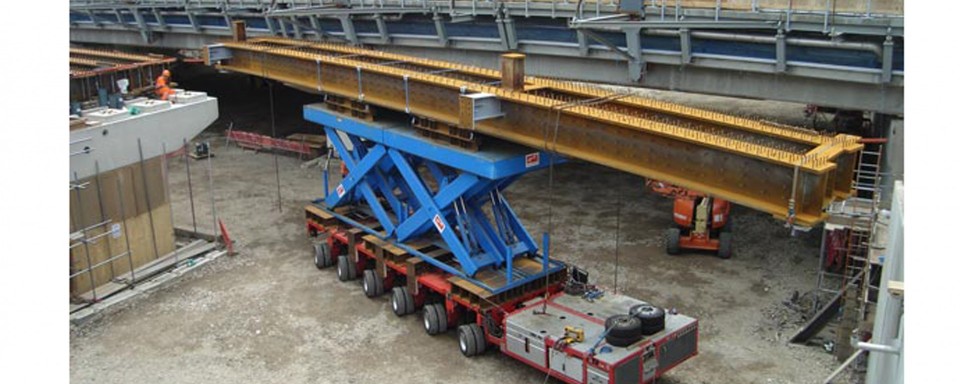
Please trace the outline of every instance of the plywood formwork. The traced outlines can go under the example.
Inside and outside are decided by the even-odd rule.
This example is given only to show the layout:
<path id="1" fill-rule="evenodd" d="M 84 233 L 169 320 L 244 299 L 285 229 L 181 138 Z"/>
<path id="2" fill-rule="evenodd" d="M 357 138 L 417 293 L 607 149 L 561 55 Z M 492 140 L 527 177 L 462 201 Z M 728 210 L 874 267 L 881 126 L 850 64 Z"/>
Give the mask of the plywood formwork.
<path id="1" fill-rule="evenodd" d="M 170 253 L 175 248 L 171 209 L 168 199 L 162 171 L 162 159 L 158 157 L 144 162 L 144 168 L 138 163 L 75 182 L 84 188 L 70 191 L 70 227 L 72 235 L 70 254 L 70 275 L 87 270 L 90 265 L 97 266 L 89 273 L 81 273 L 70 280 L 70 292 L 72 297 L 81 295 L 151 261 Z M 89 228 L 84 237 L 93 240 L 84 245 L 80 239 L 84 228 Z M 129 244 L 129 256 L 116 257 L 112 262 L 107 260 L 126 253 Z M 111 234 L 115 224 L 120 226 Z"/>

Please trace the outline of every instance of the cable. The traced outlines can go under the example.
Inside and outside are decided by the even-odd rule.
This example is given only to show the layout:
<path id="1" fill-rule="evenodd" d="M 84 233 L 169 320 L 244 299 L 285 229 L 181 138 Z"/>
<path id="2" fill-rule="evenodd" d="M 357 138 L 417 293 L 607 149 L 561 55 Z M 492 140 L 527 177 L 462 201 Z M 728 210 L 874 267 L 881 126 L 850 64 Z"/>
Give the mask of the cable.
<path id="1" fill-rule="evenodd" d="M 277 186 L 278 212 L 282 213 L 282 201 L 279 166 L 279 155 L 277 150 L 274 150 L 274 155 L 275 171 Z M 270 100 L 271 122 L 271 126 L 272 136 L 276 139 L 277 137 L 275 119 L 274 97 L 273 90 L 273 84 L 268 81 L 268 87 Z"/>
<path id="2" fill-rule="evenodd" d="M 277 139 L 275 116 L 273 85 L 267 78 L 265 62 L 266 54 L 271 48 L 264 48 L 261 53 L 261 62 L 262 76 L 265 80 L 268 86 L 269 100 L 271 120 L 271 134 L 272 138 Z M 280 179 L 278 150 L 274 149 L 274 157 L 277 193 L 278 212 L 282 213 L 282 200 Z"/>
<path id="3" fill-rule="evenodd" d="M 542 384 L 546 384 L 548 381 L 550 377 L 550 372 L 552 371 L 552 367 L 547 367 L 547 370 L 543 381 Z"/>
<path id="4" fill-rule="evenodd" d="M 550 151 L 550 157 L 548 175 L 548 199 L 547 234 L 552 233 L 553 225 L 553 207 L 555 198 L 554 189 L 554 173 L 555 159 L 557 155 L 556 149 L 559 132 L 559 125 L 562 114 L 562 110 L 573 107 L 587 105 L 594 105 L 603 103 L 634 95 L 634 92 L 623 92 L 596 98 L 586 99 L 568 102 L 552 106 L 551 109 L 556 110 L 556 117 L 553 131 L 552 146 L 548 146 L 549 139 L 548 125 L 544 125 L 544 151 Z M 545 292 L 543 308 L 542 312 L 545 313 L 547 301 L 549 297 L 549 289 L 545 289 L 549 286 L 549 274 L 545 273 L 544 282 Z M 619 244 L 619 194 L 618 197 L 617 238 L 617 244 Z M 615 281 L 615 293 L 616 291 L 616 279 Z M 618 265 L 618 254 L 617 256 L 617 267 Z"/>
<path id="5" fill-rule="evenodd" d="M 614 295 L 618 294 L 618 282 L 619 260 L 620 226 L 621 210 L 621 202 L 622 192 L 621 188 L 622 184 L 621 180 L 623 176 L 622 172 L 618 172 L 617 200 L 616 215 L 615 246 L 615 260 L 614 283 Z"/>

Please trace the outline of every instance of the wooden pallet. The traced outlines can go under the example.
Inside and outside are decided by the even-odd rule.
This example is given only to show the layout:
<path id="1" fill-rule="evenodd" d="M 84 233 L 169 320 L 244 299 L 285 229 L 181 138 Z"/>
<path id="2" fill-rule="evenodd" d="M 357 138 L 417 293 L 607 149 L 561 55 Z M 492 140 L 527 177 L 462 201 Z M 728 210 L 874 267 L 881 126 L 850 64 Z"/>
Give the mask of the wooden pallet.
<path id="1" fill-rule="evenodd" d="M 531 292 L 541 290 L 552 284 L 566 280 L 566 270 L 560 270 L 545 278 L 538 279 L 506 291 L 495 294 L 486 289 L 479 286 L 468 280 L 453 275 L 447 279 L 452 285 L 451 295 L 457 296 L 484 309 L 507 302 L 526 295 Z M 474 278 L 489 286 L 495 287 L 505 285 L 507 281 L 502 274 L 492 271 L 486 270 L 477 273 Z M 528 258 L 518 258 L 513 261 L 513 269 L 521 270 L 528 274 L 540 273 L 542 266 L 539 262 Z"/>
<path id="2" fill-rule="evenodd" d="M 413 120 L 413 126 L 417 131 L 421 135 L 440 142 L 446 143 L 474 151 L 478 150 L 481 142 L 479 134 L 476 134 L 473 130 L 461 129 L 456 126 L 418 117 Z"/>
<path id="3" fill-rule="evenodd" d="M 296 133 L 287 136 L 286 139 L 293 142 L 298 142 L 305 145 L 318 154 L 324 154 L 327 149 L 326 135 L 300 133 Z"/>
<path id="4" fill-rule="evenodd" d="M 358 248 L 362 248 L 368 253 L 373 255 L 375 260 L 375 272 L 381 279 L 387 275 L 389 266 L 396 268 L 403 267 L 406 273 L 406 282 L 409 292 L 415 296 L 419 290 L 418 278 L 429 273 L 442 273 L 439 269 L 406 249 L 410 249 L 455 268 L 460 267 L 450 251 L 436 245 L 433 241 L 421 240 L 406 243 L 401 247 L 391 241 L 381 239 L 385 234 L 375 218 L 357 219 L 360 224 L 377 231 L 379 236 L 374 235 L 341 220 L 316 205 L 307 205 L 305 209 L 308 220 L 324 228 L 339 228 L 337 232 L 345 235 L 348 244 L 347 254 L 352 262 L 357 262 L 359 258 Z M 534 291 L 542 291 L 547 287 L 566 280 L 566 271 L 562 269 L 555 272 L 548 277 L 531 281 L 523 285 L 496 294 L 464 278 L 456 276 L 444 277 L 451 285 L 451 294 L 482 309 L 486 309 L 525 296 Z M 506 286 L 506 278 L 500 271 L 484 270 L 475 274 L 474 279 L 490 287 Z M 538 261 L 528 258 L 518 258 L 513 261 L 513 268 L 528 275 L 533 275 L 542 272 L 542 264 Z M 355 213 L 351 207 L 338 207 L 334 211 L 348 217 Z"/>
<path id="5" fill-rule="evenodd" d="M 370 121 L 374 121 L 376 111 L 374 107 L 360 101 L 352 100 L 329 94 L 327 94 L 324 101 L 329 109 L 341 113 L 364 120 Z"/>
<path id="6" fill-rule="evenodd" d="M 376 260 L 376 272 L 379 278 L 386 277 L 388 264 L 405 267 L 406 273 L 407 289 L 415 296 L 418 292 L 417 277 L 427 273 L 438 272 L 437 268 L 392 243 L 368 234 L 362 238 L 364 248 L 373 254 Z M 464 278 L 453 276 L 446 278 L 452 287 L 451 294 L 483 309 L 489 308 L 525 295 L 533 291 L 542 290 L 546 285 L 565 280 L 565 270 L 557 271 L 547 279 L 535 280 L 519 287 L 496 294 Z M 406 245 L 432 258 L 456 267 L 452 253 L 428 241 L 418 241 Z M 506 278 L 496 271 L 480 271 L 474 278 L 490 286 L 500 286 L 506 284 Z M 542 270 L 542 265 L 537 261 L 527 258 L 514 259 L 514 268 L 521 270 L 528 274 L 536 274 Z"/>
<path id="7" fill-rule="evenodd" d="M 305 206 L 305 214 L 307 223 L 323 228 L 330 228 L 338 226 L 340 222 L 332 215 L 326 211 L 312 204 Z"/>

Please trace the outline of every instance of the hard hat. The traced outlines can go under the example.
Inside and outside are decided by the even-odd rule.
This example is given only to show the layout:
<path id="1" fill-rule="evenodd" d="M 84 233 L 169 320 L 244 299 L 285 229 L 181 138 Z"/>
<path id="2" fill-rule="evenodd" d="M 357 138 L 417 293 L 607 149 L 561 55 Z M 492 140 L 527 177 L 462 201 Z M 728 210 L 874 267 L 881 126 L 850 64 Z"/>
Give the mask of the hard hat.
<path id="1" fill-rule="evenodd" d="M 167 76 L 167 77 L 171 76 L 171 72 L 170 71 L 165 69 L 164 71 L 163 69 L 162 76 Z"/>

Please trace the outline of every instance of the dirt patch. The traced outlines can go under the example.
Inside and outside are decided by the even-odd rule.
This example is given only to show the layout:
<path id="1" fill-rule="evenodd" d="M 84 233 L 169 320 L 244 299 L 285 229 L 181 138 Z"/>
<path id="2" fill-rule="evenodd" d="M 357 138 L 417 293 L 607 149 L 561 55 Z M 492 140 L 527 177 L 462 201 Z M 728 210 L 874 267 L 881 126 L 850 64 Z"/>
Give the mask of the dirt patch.
<path id="1" fill-rule="evenodd" d="M 332 270 L 318 271 L 312 264 L 309 241 L 304 231 L 302 206 L 322 195 L 321 174 L 317 168 L 302 169 L 296 157 L 278 157 L 280 173 L 279 208 L 273 155 L 223 147 L 222 136 L 213 135 L 215 208 L 238 242 L 239 256 L 220 258 L 166 288 L 140 298 L 121 311 L 71 331 L 71 381 L 77 383 L 163 382 L 167 383 L 228 382 L 295 383 L 438 382 L 502 383 L 543 382 L 545 374 L 493 351 L 472 360 L 459 355 L 453 333 L 432 337 L 425 334 L 418 316 L 398 318 L 390 312 L 388 298 L 366 299 L 358 283 L 340 283 Z M 783 301 L 815 287 L 819 233 L 790 234 L 781 223 L 764 214 L 738 207 L 734 209 L 734 257 L 728 261 L 704 254 L 665 255 L 662 234 L 671 223 L 672 201 L 644 190 L 642 179 L 598 166 L 574 161 L 557 167 L 551 194 L 547 172 L 537 172 L 520 179 L 506 194 L 534 237 L 550 229 L 554 256 L 590 270 L 591 278 L 611 291 L 615 290 L 699 318 L 701 328 L 700 355 L 670 372 L 660 383 L 818 383 L 838 364 L 820 348 L 789 346 L 784 339 L 801 320 Z M 204 78 L 204 87 L 193 87 L 183 79 L 184 87 L 208 90 L 221 98 L 222 119 L 251 130 L 270 131 L 265 89 L 250 88 L 235 76 L 232 81 Z M 189 226 L 191 217 L 184 162 L 170 162 L 171 199 L 176 224 Z M 191 162 L 198 225 L 202 231 L 213 227 L 205 162 Z M 314 129 L 285 107 L 281 130 L 297 131 Z M 305 103 L 316 98 L 294 92 L 286 101 Z M 224 129 L 222 121 L 213 130 Z"/>

